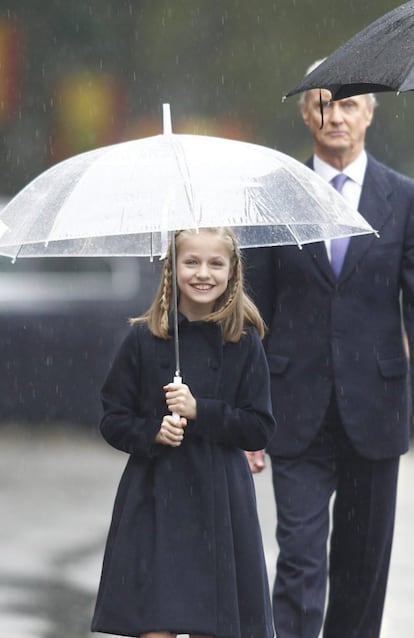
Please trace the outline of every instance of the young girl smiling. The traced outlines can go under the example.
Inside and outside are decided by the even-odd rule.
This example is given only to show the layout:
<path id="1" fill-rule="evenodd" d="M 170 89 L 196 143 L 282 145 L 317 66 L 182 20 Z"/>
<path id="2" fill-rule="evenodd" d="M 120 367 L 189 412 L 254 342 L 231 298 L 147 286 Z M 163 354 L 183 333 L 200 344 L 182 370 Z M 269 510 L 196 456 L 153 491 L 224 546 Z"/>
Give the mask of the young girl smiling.
<path id="1" fill-rule="evenodd" d="M 93 631 L 145 638 L 169 638 L 183 633 L 195 638 L 272 638 L 273 633 L 268 583 L 252 478 L 243 450 L 262 450 L 273 434 L 275 426 L 270 403 L 269 374 L 260 338 L 264 332 L 261 316 L 244 291 L 240 251 L 230 228 L 192 230 L 175 233 L 180 345 L 183 384 L 171 383 L 174 373 L 174 345 L 171 337 L 172 291 L 171 249 L 167 254 L 159 288 L 151 307 L 143 316 L 136 318 L 114 361 L 102 390 L 104 414 L 101 424 L 102 434 L 110 444 L 130 455 L 116 497 L 92 627 Z"/>

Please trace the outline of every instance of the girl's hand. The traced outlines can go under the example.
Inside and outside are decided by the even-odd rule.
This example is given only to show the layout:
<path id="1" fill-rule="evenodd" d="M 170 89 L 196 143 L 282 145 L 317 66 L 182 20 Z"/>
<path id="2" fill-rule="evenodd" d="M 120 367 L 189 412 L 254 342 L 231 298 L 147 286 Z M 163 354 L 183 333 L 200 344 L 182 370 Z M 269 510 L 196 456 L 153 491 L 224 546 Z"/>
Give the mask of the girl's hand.
<path id="1" fill-rule="evenodd" d="M 155 438 L 155 442 L 159 444 L 172 446 L 173 447 L 178 447 L 182 443 L 184 436 L 184 429 L 187 425 L 187 421 L 184 417 L 177 420 L 172 415 L 167 415 L 163 417 L 160 429 Z"/>
<path id="2" fill-rule="evenodd" d="M 191 393 L 189 387 L 184 384 L 177 384 L 171 383 L 163 387 L 165 393 L 167 406 L 170 411 L 193 421 L 196 417 L 197 411 L 197 405 L 196 400 Z"/>

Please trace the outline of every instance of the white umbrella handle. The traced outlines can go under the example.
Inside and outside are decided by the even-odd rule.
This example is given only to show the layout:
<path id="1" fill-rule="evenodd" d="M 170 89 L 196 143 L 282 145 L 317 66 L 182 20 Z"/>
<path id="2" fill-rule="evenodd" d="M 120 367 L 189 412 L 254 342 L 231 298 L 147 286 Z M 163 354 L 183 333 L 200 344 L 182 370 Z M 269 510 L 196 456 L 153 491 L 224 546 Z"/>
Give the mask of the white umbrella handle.
<path id="1" fill-rule="evenodd" d="M 164 103 L 163 106 L 163 134 L 168 134 L 166 135 L 172 134 L 172 126 L 171 115 L 170 104 L 168 103 Z"/>
<path id="2" fill-rule="evenodd" d="M 173 381 L 174 384 L 181 384 L 182 382 L 182 377 L 177 375 L 175 375 Z M 177 413 L 173 412 L 172 415 L 174 419 L 174 420 L 178 422 L 180 419 L 180 415 Z"/>

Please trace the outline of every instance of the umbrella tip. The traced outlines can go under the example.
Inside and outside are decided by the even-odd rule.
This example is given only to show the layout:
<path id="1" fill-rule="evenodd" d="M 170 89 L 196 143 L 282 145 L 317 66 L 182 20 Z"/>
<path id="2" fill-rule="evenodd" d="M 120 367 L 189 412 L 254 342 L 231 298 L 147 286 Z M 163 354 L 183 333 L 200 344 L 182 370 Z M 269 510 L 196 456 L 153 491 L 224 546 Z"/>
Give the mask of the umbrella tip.
<path id="1" fill-rule="evenodd" d="M 172 134 L 172 128 L 171 115 L 170 104 L 168 103 L 164 103 L 163 106 L 163 133 L 169 135 L 167 134 Z"/>

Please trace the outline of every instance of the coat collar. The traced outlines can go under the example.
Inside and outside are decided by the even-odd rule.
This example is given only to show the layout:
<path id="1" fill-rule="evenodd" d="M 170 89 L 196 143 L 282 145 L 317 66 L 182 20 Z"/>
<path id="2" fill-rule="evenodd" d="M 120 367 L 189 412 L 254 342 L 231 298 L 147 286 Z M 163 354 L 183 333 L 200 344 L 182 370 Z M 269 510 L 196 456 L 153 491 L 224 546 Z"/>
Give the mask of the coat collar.
<path id="1" fill-rule="evenodd" d="M 220 322 L 202 320 L 192 321 L 188 320 L 182 313 L 178 312 L 178 328 L 179 334 L 184 331 L 190 331 L 196 329 L 209 336 L 213 341 L 217 341 L 222 345 L 222 328 Z M 169 323 L 169 332 L 172 337 L 174 331 L 173 314 L 170 312 Z"/>
<path id="2" fill-rule="evenodd" d="M 390 202 L 392 190 L 385 167 L 368 154 L 368 161 L 361 193 L 360 203 L 358 209 L 363 216 L 379 234 L 386 221 L 393 211 Z M 352 236 L 349 246 L 342 271 L 338 280 L 334 277 L 324 243 L 320 242 L 309 244 L 304 247 L 310 254 L 326 279 L 333 285 L 341 283 L 348 278 L 363 255 L 378 238 L 375 234 Z M 305 164 L 313 170 L 313 160 L 312 158 Z"/>

